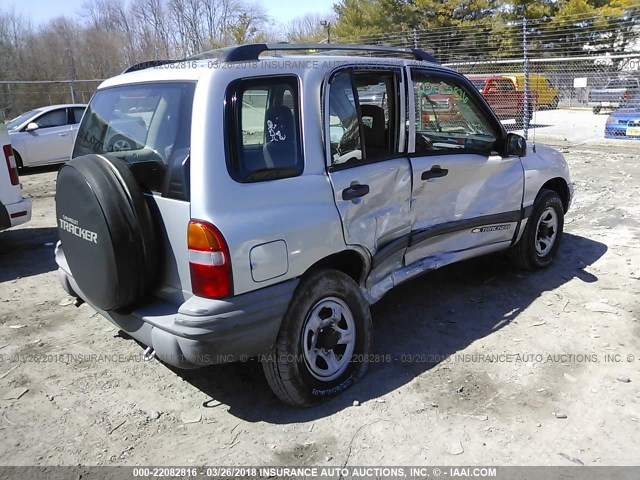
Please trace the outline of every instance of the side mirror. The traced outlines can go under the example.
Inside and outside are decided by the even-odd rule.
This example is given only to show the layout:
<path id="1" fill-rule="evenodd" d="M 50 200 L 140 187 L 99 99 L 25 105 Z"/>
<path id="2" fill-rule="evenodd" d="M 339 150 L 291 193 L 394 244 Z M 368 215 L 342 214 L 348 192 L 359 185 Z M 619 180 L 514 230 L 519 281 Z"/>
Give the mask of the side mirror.
<path id="1" fill-rule="evenodd" d="M 38 124 L 34 122 L 30 122 L 26 127 L 24 131 L 29 132 L 37 130 L 39 128 Z"/>
<path id="2" fill-rule="evenodd" d="M 526 156 L 527 152 L 527 148 L 526 141 L 523 137 L 517 134 L 513 133 L 508 133 L 506 138 L 505 147 L 505 152 L 507 156 Z"/>

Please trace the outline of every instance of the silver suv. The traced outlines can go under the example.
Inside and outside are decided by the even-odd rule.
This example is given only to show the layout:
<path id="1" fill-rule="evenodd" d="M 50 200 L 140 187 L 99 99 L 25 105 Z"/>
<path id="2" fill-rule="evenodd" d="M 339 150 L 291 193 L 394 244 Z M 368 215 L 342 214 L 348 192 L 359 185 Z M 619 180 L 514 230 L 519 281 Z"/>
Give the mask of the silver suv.
<path id="1" fill-rule="evenodd" d="M 288 403 L 305 407 L 331 397 L 351 386 L 365 372 L 373 344 L 369 307 L 397 284 L 434 269 L 475 256 L 506 250 L 517 265 L 531 270 L 549 265 L 557 251 L 573 190 L 565 160 L 559 152 L 539 145 L 528 149 L 524 138 L 507 132 L 470 82 L 423 51 L 369 46 L 260 44 L 232 47 L 177 62 L 147 62 L 103 83 L 93 97 L 80 125 L 71 161 L 59 171 L 56 198 L 60 242 L 55 253 L 61 281 L 67 292 L 87 302 L 126 333 L 148 347 L 145 354 L 182 369 L 259 357 L 274 395 Z"/>

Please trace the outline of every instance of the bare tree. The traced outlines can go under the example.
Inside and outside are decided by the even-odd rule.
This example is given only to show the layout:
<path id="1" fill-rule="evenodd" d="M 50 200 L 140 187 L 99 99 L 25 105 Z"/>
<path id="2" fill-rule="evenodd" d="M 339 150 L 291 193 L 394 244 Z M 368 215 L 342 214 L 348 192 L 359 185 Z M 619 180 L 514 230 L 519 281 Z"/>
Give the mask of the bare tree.
<path id="1" fill-rule="evenodd" d="M 320 23 L 323 22 L 335 23 L 334 15 L 308 14 L 294 19 L 286 26 L 286 34 L 288 41 L 294 43 L 317 42 L 327 38 L 326 27 Z"/>

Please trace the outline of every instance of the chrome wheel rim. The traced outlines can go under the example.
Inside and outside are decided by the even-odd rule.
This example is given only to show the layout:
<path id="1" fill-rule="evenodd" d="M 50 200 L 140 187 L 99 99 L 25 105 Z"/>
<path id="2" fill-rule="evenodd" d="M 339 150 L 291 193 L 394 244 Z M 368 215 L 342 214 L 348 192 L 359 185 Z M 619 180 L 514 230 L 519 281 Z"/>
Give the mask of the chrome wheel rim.
<path id="1" fill-rule="evenodd" d="M 558 228 L 559 222 L 558 215 L 553 207 L 547 207 L 543 212 L 538 221 L 536 232 L 535 248 L 538 256 L 541 257 L 548 255 L 556 241 L 558 232 Z"/>
<path id="2" fill-rule="evenodd" d="M 337 378 L 347 369 L 355 349 L 356 329 L 354 317 L 348 305 L 341 299 L 334 297 L 328 297 L 318 302 L 311 310 L 305 320 L 302 336 L 302 349 L 305 363 L 312 376 L 321 381 L 331 381 Z"/>

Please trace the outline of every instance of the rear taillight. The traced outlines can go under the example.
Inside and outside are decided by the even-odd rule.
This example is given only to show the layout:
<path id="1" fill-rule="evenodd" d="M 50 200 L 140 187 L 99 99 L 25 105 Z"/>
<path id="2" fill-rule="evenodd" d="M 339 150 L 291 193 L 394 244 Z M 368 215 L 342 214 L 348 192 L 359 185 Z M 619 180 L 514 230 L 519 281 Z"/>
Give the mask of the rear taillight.
<path id="1" fill-rule="evenodd" d="M 189 260 L 192 289 L 194 295 L 210 298 L 224 298 L 232 295 L 232 283 L 230 259 L 228 248 L 225 239 L 216 227 L 204 221 L 193 220 L 189 222 L 188 233 Z"/>
<path id="2" fill-rule="evenodd" d="M 13 185 L 19 185 L 19 180 L 18 171 L 15 160 L 12 147 L 11 145 L 3 145 L 3 151 L 6 161 L 9 172 L 11 183 Z"/>

